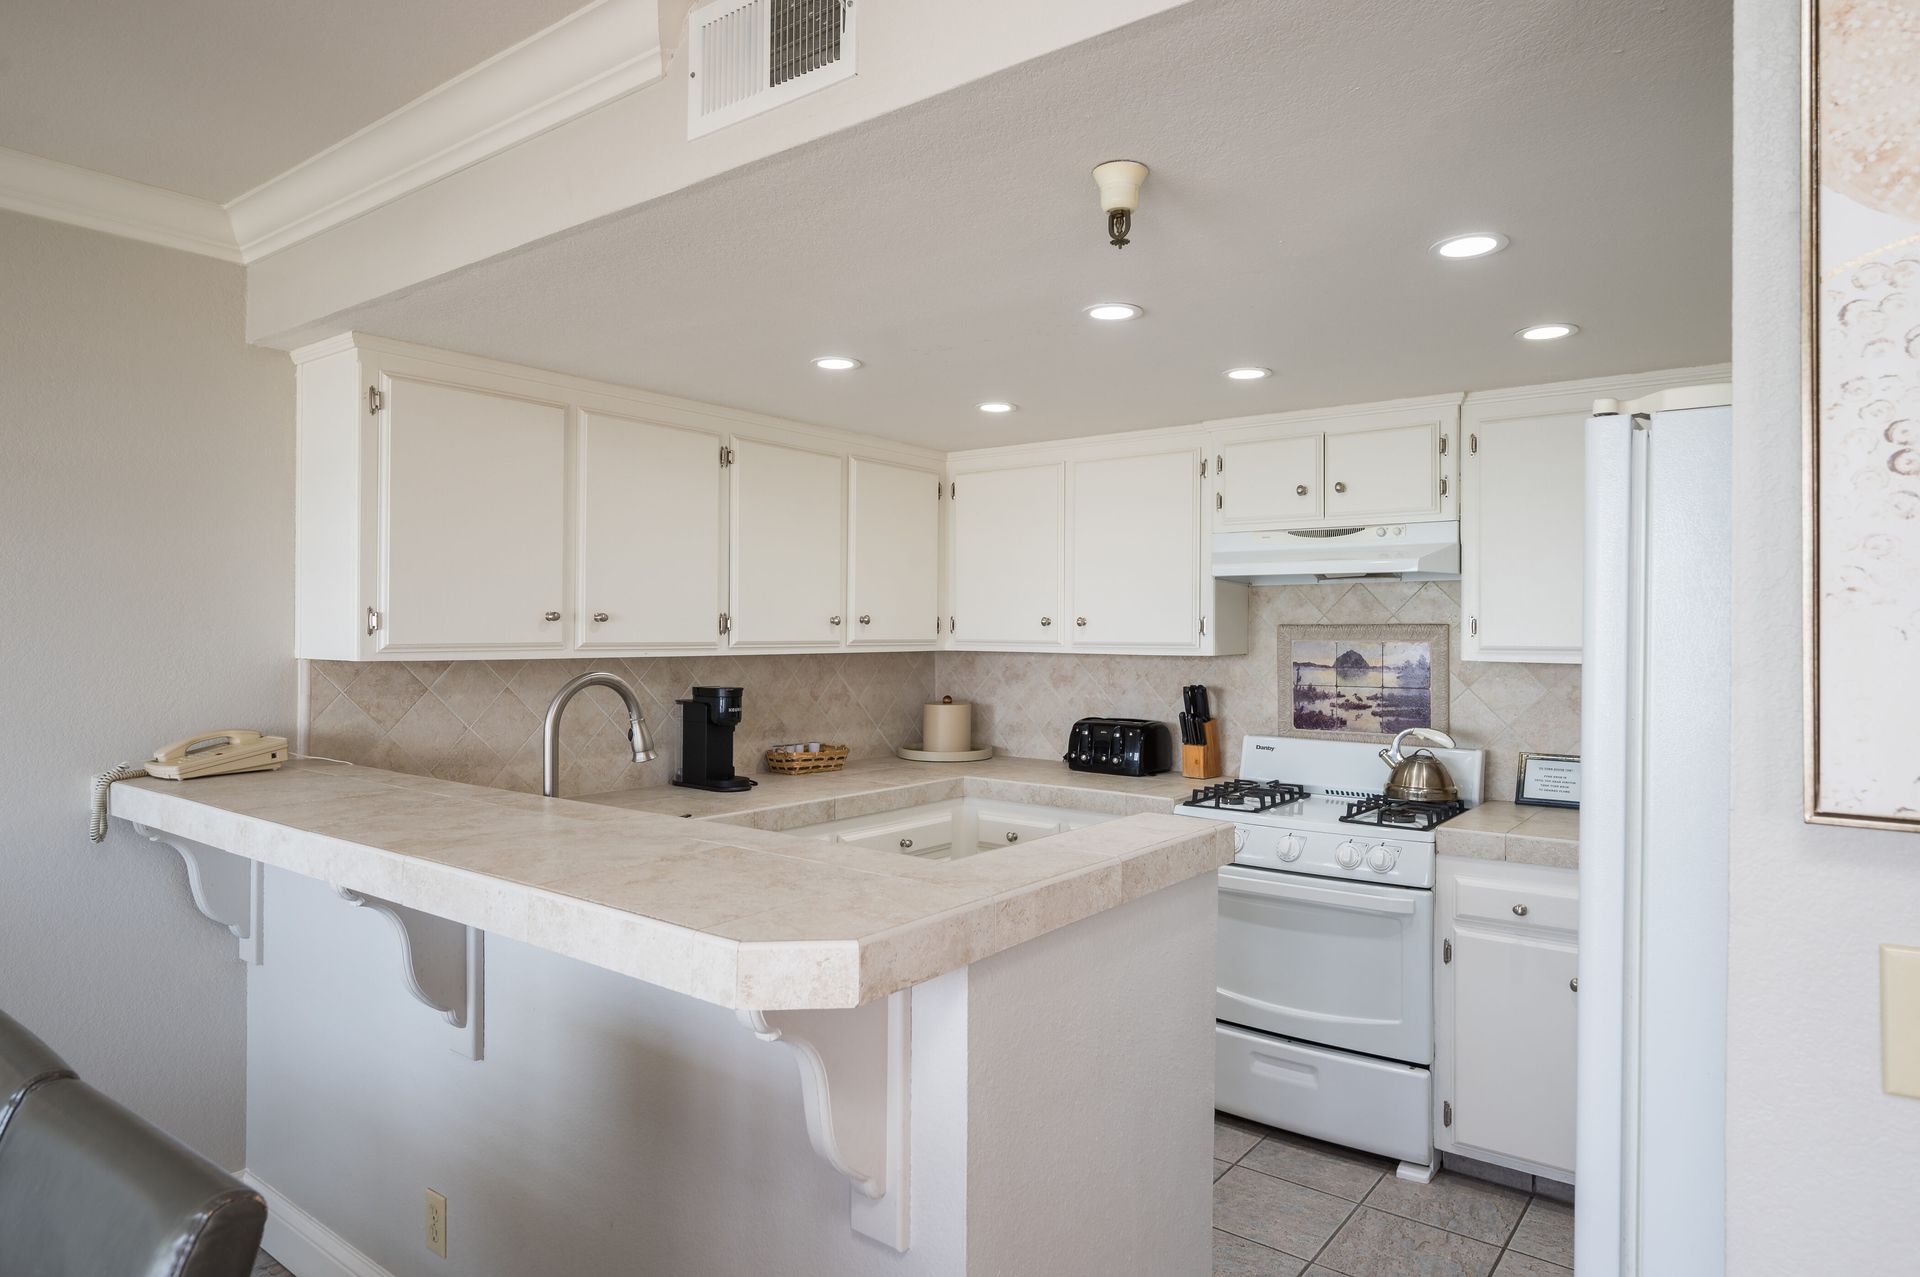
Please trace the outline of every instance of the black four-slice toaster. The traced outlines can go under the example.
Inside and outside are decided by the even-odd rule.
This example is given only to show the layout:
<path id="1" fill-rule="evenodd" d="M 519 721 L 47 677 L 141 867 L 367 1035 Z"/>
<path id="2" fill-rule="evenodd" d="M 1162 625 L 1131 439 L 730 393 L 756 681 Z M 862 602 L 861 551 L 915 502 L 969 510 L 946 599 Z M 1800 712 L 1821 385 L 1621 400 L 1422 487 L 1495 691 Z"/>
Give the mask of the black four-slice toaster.
<path id="1" fill-rule="evenodd" d="M 1173 764 L 1170 732 L 1166 724 L 1158 721 L 1126 718 L 1090 718 L 1079 719 L 1073 727 L 1064 760 L 1072 770 L 1132 776 L 1156 775 L 1170 770 Z"/>

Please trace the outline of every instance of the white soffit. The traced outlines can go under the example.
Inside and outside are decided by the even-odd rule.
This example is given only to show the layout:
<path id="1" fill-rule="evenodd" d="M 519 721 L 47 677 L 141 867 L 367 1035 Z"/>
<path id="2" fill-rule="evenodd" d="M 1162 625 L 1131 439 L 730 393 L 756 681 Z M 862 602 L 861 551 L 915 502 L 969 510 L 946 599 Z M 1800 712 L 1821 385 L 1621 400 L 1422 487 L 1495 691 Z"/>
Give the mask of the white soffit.
<path id="1" fill-rule="evenodd" d="M 250 262 L 383 205 L 660 79 L 663 67 L 657 0 L 596 0 L 582 9 L 442 84 L 275 178 L 223 204 L 0 148 L 0 207 L 234 262 Z"/>

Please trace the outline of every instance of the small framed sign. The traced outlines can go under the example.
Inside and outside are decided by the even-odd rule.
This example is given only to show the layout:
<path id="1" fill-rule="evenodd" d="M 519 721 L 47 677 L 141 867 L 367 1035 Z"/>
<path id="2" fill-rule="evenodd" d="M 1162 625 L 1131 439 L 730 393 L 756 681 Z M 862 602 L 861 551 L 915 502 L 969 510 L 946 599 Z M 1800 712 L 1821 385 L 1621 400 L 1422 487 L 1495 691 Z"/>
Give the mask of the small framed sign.
<path id="1" fill-rule="evenodd" d="M 1522 753 L 1520 757 L 1515 802 L 1519 804 L 1575 808 L 1580 805 L 1581 767 L 1579 756 L 1541 753 Z"/>

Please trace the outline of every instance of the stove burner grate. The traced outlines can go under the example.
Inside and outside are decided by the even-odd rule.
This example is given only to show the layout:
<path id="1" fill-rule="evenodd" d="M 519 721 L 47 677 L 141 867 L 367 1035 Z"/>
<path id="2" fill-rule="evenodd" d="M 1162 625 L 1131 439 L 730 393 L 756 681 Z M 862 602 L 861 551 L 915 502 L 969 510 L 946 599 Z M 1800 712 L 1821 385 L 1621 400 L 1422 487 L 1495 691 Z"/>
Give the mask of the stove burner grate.
<path id="1" fill-rule="evenodd" d="M 1342 823 L 1380 827 L 1427 831 L 1466 810 L 1466 805 L 1458 801 L 1433 802 L 1390 799 L 1377 794 L 1348 804 L 1346 814 L 1339 818 Z"/>
<path id="2" fill-rule="evenodd" d="M 1305 799 L 1308 792 L 1301 786 L 1278 781 L 1257 781 L 1238 779 L 1200 787 L 1193 790 L 1186 806 L 1242 812 L 1263 812 L 1275 807 Z"/>

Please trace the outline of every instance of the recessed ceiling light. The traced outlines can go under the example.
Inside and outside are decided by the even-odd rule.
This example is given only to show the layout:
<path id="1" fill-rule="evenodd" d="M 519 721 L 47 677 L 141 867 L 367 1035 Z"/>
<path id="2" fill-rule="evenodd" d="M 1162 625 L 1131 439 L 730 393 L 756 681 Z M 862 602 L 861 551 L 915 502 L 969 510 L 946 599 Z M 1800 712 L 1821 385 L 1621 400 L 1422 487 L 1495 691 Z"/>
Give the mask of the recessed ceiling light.
<path id="1" fill-rule="evenodd" d="M 1141 307 L 1129 303 L 1115 302 L 1106 302 L 1087 307 L 1085 312 L 1091 319 L 1107 322 L 1115 322 L 1129 320 L 1139 317 L 1143 312 Z"/>
<path id="2" fill-rule="evenodd" d="M 1012 412 L 1016 409 L 1016 405 L 1002 401 L 988 401 L 977 404 L 978 410 L 986 413 L 1001 414 Z"/>
<path id="3" fill-rule="evenodd" d="M 1464 259 L 1486 256 L 1504 249 L 1510 242 L 1505 235 L 1495 232 L 1473 232 L 1447 238 L 1433 244 L 1430 250 L 1439 256 L 1450 259 Z"/>
<path id="4" fill-rule="evenodd" d="M 1516 336 L 1524 340 L 1535 342 L 1551 341 L 1565 338 L 1577 333 L 1580 329 L 1575 325 L 1555 322 L 1530 326 L 1517 331 Z"/>
<path id="5" fill-rule="evenodd" d="M 1230 379 L 1241 381 L 1248 381 L 1264 379 L 1272 376 L 1272 370 L 1264 367 L 1248 366 L 1232 368 L 1226 371 L 1224 375 Z"/>
<path id="6" fill-rule="evenodd" d="M 818 369 L 829 371 L 844 371 L 856 369 L 862 366 L 861 361 L 850 357 L 834 355 L 815 358 L 812 362 Z"/>

